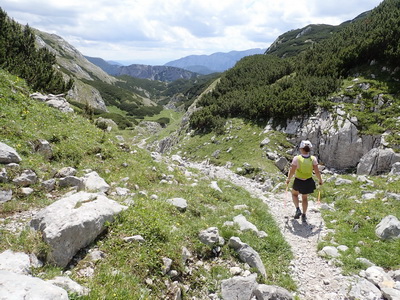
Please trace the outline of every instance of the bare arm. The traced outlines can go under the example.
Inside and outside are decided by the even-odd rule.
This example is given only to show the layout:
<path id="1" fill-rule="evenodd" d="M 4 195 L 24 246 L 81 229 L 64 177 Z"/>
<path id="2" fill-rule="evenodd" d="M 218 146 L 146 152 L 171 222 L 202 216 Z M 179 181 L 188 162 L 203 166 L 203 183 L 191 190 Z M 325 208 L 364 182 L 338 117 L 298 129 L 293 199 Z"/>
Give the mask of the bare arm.
<path id="1" fill-rule="evenodd" d="M 313 165 L 313 169 L 319 181 L 319 185 L 322 185 L 323 183 L 323 182 L 320 171 L 319 170 L 317 163 L 316 165 Z"/>
<path id="2" fill-rule="evenodd" d="M 292 163 L 290 170 L 288 174 L 288 179 L 287 177 L 286 184 L 288 185 L 290 181 L 290 180 L 293 176 L 294 175 L 297 168 L 297 166 L 293 164 Z"/>

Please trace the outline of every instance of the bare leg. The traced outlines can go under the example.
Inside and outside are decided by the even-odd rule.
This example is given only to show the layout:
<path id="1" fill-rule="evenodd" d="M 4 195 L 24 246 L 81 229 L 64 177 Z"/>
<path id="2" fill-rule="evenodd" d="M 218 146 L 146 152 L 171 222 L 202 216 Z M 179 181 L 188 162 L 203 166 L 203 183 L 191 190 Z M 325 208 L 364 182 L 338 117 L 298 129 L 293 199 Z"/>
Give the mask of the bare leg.
<path id="1" fill-rule="evenodd" d="M 299 206 L 299 192 L 294 190 L 292 190 L 292 199 L 295 206 L 297 209 Z"/>
<path id="2" fill-rule="evenodd" d="M 308 206 L 308 194 L 304 194 L 304 196 L 302 193 L 302 202 L 303 214 L 307 214 L 306 213 Z"/>

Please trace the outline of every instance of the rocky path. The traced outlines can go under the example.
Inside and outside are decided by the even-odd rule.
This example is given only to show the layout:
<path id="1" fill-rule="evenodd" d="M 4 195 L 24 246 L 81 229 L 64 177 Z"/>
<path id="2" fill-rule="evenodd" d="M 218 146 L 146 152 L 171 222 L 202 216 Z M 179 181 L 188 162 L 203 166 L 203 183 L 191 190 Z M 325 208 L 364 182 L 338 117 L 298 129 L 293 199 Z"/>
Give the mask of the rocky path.
<path id="1" fill-rule="evenodd" d="M 297 283 L 300 299 L 339 300 L 347 299 L 345 295 L 348 289 L 351 278 L 341 275 L 341 270 L 330 262 L 320 257 L 317 253 L 317 245 L 320 239 L 324 237 L 328 232 L 320 213 L 320 205 L 309 200 L 309 207 L 307 215 L 308 219 L 307 223 L 303 223 L 299 220 L 292 219 L 295 211 L 291 198 L 290 193 L 263 193 L 261 184 L 257 183 L 250 179 L 238 175 L 225 168 L 202 164 L 190 163 L 190 167 L 199 169 L 211 177 L 226 180 L 244 188 L 253 195 L 263 200 L 268 206 L 280 229 L 286 240 L 291 246 L 294 257 L 291 263 L 292 276 Z"/>

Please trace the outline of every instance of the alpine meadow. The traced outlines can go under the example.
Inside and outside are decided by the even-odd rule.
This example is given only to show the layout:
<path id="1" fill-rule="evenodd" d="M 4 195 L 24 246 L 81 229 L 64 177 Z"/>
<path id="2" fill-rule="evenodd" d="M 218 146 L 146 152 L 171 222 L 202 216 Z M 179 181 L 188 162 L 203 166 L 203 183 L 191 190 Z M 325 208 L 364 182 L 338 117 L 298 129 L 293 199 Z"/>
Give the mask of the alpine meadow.
<path id="1" fill-rule="evenodd" d="M 324 299 L 400 299 L 400 0 L 383 0 L 379 6 L 339 25 L 313 24 L 281 34 L 264 54 L 246 55 L 228 70 L 204 75 L 175 67 L 135 66 L 131 68 L 113 65 L 98 58 L 87 58 L 61 37 L 16 22 L 0 7 L 0 299 L 242 299 Z M 307 220 L 295 219 L 291 192 L 292 182 L 287 185 L 288 171 L 303 139 L 312 143 L 311 152 L 317 159 L 323 182 L 309 197 Z"/>

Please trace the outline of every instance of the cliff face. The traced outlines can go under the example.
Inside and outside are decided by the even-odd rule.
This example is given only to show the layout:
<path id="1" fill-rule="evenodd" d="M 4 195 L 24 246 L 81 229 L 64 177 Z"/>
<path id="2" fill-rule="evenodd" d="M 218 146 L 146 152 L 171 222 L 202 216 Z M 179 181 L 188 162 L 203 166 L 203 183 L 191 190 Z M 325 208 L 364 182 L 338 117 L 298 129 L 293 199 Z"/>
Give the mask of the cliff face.
<path id="1" fill-rule="evenodd" d="M 84 80 L 98 80 L 110 84 L 114 83 L 117 80 L 103 71 L 102 69 L 88 61 L 79 51 L 59 36 L 35 30 L 37 43 L 39 47 L 45 47 L 51 51 L 56 57 L 59 70 L 63 72 L 65 77 L 71 78 L 75 81 L 74 88 L 68 92 L 68 97 L 80 103 L 87 103 L 93 107 L 105 111 L 107 110 L 103 99 L 98 91 L 93 87 L 85 83 Z"/>

